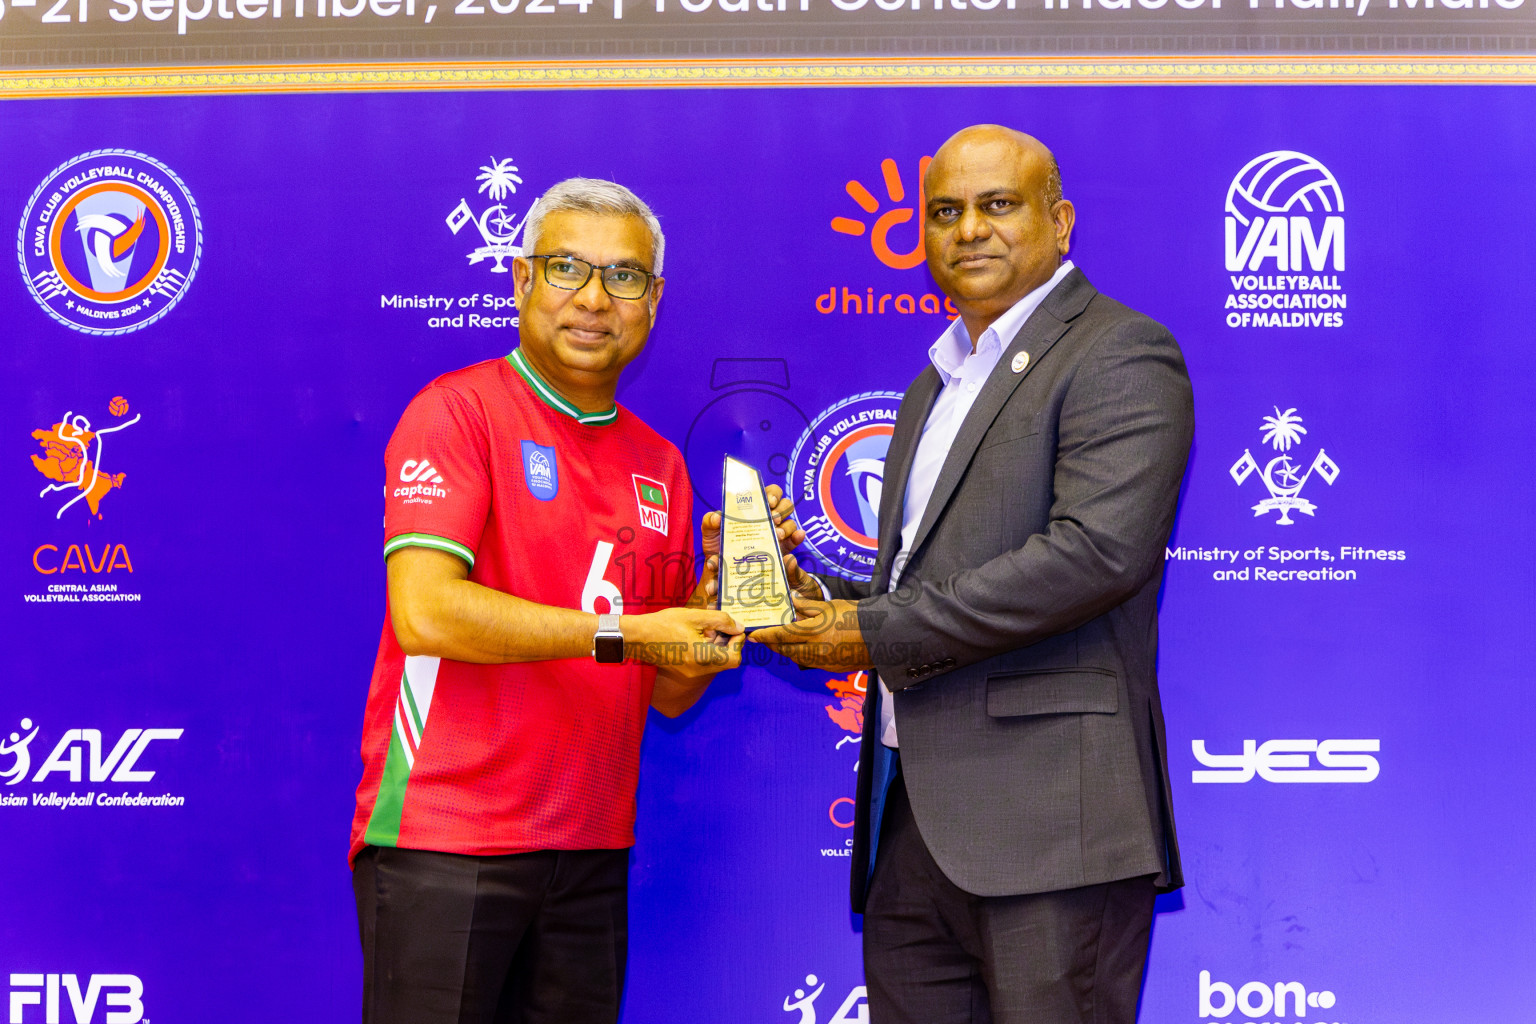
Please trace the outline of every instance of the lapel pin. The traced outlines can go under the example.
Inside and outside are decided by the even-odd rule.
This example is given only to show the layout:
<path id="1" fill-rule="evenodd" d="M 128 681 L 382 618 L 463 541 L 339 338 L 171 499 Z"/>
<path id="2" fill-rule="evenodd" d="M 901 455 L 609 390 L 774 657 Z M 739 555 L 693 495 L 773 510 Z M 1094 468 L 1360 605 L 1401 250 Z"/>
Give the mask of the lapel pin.
<path id="1" fill-rule="evenodd" d="M 1016 373 L 1021 373 L 1027 366 L 1029 359 L 1029 355 L 1027 351 L 1021 351 L 1014 356 L 1011 363 L 1012 372 Z"/>

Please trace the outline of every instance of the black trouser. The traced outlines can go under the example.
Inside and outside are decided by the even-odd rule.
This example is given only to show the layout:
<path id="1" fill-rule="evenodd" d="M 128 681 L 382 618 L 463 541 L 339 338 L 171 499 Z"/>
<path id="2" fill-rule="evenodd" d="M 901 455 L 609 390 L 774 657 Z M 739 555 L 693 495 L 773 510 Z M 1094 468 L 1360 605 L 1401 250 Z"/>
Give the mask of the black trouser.
<path id="1" fill-rule="evenodd" d="M 363 1024 L 614 1024 L 620 1008 L 626 961 L 628 850 L 554 851 L 483 857 L 369 846 L 358 855 L 353 869 L 364 961 Z"/>
<path id="2" fill-rule="evenodd" d="M 933 860 L 914 821 L 902 776 L 898 774 L 887 797 L 864 921 L 864 959 L 871 1024 L 1133 1024 L 1149 945 L 1155 893 L 1149 876 L 1041 894 L 981 898 L 955 887 Z"/>

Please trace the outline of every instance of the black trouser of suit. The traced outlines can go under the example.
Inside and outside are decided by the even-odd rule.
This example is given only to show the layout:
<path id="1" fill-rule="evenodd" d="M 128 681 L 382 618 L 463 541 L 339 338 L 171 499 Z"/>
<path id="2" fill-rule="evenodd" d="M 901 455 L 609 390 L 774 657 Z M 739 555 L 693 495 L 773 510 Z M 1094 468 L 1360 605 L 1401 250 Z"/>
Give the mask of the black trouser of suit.
<path id="1" fill-rule="evenodd" d="M 550 851 L 483 857 L 369 846 L 356 857 L 353 874 L 364 959 L 363 1024 L 615 1024 L 620 1008 L 626 963 L 628 850 Z"/>
<path id="2" fill-rule="evenodd" d="M 902 774 L 898 771 L 886 798 L 876 862 L 867 897 L 863 936 L 865 969 L 871 1024 L 1133 1024 L 1149 945 L 1155 893 L 1150 876 L 1047 893 L 1001 897 L 978 897 L 960 889 L 946 877 L 930 855 L 913 818 Z"/>

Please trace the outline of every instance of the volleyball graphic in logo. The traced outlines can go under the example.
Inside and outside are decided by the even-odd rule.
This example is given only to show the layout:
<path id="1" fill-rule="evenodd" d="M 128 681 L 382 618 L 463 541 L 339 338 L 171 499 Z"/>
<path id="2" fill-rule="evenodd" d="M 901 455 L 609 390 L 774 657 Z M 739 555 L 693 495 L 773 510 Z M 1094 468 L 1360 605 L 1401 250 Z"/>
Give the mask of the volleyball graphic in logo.
<path id="1" fill-rule="evenodd" d="M 1268 153 L 1253 159 L 1240 170 L 1229 187 L 1224 209 L 1246 226 L 1254 214 L 1337 214 L 1343 211 L 1344 203 L 1340 186 L 1330 171 L 1314 158 L 1295 151 L 1282 150 Z"/>
<path id="2" fill-rule="evenodd" d="M 842 400 L 815 416 L 789 458 L 788 489 L 807 537 L 805 543 L 818 557 L 819 566 L 860 581 L 872 578 L 878 550 L 878 514 L 883 488 L 884 462 L 902 395 L 892 392 L 868 392 Z"/>
<path id="3" fill-rule="evenodd" d="M 198 266 L 202 238 L 199 212 L 187 188 L 171 170 L 149 156 L 126 150 L 96 150 L 64 162 L 46 177 L 26 205 L 18 236 L 18 258 L 30 293 L 55 320 L 87 334 L 116 335 L 144 328 L 169 312 L 186 292 Z"/>

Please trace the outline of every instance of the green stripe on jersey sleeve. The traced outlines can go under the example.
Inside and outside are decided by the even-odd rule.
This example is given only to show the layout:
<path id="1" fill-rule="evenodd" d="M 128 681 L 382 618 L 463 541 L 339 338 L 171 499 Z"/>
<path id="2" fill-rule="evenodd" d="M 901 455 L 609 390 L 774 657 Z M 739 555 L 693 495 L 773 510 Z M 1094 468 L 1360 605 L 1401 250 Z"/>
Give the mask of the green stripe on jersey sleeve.
<path id="1" fill-rule="evenodd" d="M 384 547 L 384 554 L 386 558 L 391 554 L 400 549 L 413 546 L 437 549 L 453 554 L 464 559 L 472 569 L 475 559 L 475 553 L 465 545 L 450 539 L 423 533 L 405 533 L 388 539 Z"/>

